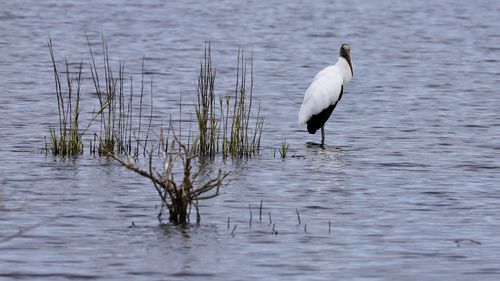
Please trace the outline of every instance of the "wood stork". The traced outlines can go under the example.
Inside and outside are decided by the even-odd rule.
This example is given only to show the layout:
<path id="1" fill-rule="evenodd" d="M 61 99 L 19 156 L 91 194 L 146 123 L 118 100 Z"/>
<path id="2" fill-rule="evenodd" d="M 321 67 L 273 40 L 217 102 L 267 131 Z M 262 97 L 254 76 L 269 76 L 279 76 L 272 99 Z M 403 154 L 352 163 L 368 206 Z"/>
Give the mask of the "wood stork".
<path id="1" fill-rule="evenodd" d="M 327 67 L 317 73 L 312 82 L 306 91 L 304 96 L 304 100 L 300 109 L 299 116 L 299 123 L 303 124 L 307 123 L 307 129 L 310 134 L 315 134 L 318 129 L 321 129 L 321 145 L 324 145 L 324 125 L 342 97 L 344 85 L 350 81 L 353 75 L 353 72 L 350 53 L 350 46 L 347 44 L 342 44 L 340 48 L 339 57 L 336 64 Z"/>

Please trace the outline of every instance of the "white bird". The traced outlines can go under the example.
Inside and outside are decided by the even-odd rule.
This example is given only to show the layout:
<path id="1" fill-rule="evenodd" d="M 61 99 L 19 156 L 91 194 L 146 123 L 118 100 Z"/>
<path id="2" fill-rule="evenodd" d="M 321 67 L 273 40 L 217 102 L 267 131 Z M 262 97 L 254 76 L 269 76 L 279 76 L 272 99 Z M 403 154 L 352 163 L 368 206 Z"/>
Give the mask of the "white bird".
<path id="1" fill-rule="evenodd" d="M 315 77 L 305 93 L 304 100 L 299 113 L 299 123 L 303 124 L 307 124 L 307 129 L 310 134 L 315 134 L 318 129 L 321 129 L 321 145 L 324 145 L 324 125 L 342 97 L 344 85 L 350 81 L 353 75 L 353 71 L 350 54 L 350 46 L 347 44 L 342 44 L 337 63 L 329 66 L 320 71 Z"/>

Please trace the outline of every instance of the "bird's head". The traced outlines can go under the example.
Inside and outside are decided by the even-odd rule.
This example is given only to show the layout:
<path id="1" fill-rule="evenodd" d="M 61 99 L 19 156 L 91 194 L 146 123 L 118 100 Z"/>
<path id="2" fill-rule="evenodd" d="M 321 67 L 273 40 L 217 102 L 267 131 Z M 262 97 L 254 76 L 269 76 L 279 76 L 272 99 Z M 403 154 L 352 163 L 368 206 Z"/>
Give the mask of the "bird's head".
<path id="1" fill-rule="evenodd" d="M 351 61 L 350 50 L 350 46 L 347 44 L 342 44 L 340 48 L 339 56 L 345 58 L 348 63 L 351 71 L 351 75 L 353 75 L 353 70 Z"/>

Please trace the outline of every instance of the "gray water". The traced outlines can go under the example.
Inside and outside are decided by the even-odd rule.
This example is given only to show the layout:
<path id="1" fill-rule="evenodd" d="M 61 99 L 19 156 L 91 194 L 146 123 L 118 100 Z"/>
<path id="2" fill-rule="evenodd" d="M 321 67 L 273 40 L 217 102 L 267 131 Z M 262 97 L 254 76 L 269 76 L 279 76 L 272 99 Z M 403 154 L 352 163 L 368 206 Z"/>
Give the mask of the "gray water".
<path id="1" fill-rule="evenodd" d="M 149 1 L 145 3 L 111 1 L 27 1 L 2 1 L 0 12 L 0 279 L 183 280 L 497 280 L 500 276 L 500 192 L 497 181 L 500 168 L 500 126 L 498 88 L 500 81 L 500 6 L 497 1 L 394 1 L 222 1 L 202 3 L 195 1 Z M 227 164 L 232 173 L 222 195 L 201 205 L 202 223 L 198 226 L 159 225 L 156 216 L 159 201 L 151 184 L 106 160 L 87 155 L 68 161 L 40 153 L 49 125 L 57 124 L 57 111 L 47 41 L 51 35 L 59 58 L 67 56 L 70 61 L 88 60 L 85 32 L 96 42 L 102 32 L 106 36 L 112 56 L 125 60 L 129 68 L 140 67 L 141 56 L 146 55 L 146 70 L 153 76 L 155 87 L 155 120 L 166 120 L 177 109 L 180 92 L 186 102 L 192 101 L 194 85 L 205 41 L 210 39 L 221 85 L 230 91 L 238 47 L 254 54 L 254 96 L 261 104 L 265 123 L 262 156 L 237 164 Z M 310 135 L 296 121 L 304 91 L 317 71 L 335 62 L 341 43 L 351 43 L 354 77 L 326 127 L 326 148 L 307 144 L 319 141 L 319 135 Z M 272 154 L 285 137 L 290 146 L 289 157 L 285 162 Z M 257 208 L 263 199 L 262 223 Z M 278 234 L 273 236 L 268 213 Z M 254 212 L 249 226 L 249 203 Z M 299 226 L 295 209 L 299 210 L 302 222 Z"/>

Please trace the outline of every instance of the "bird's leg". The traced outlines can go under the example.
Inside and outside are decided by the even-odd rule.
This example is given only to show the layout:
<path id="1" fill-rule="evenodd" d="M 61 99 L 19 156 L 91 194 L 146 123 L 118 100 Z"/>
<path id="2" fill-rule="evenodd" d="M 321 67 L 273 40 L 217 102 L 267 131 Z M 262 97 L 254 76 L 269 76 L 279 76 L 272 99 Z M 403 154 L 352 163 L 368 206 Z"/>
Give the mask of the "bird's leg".
<path id="1" fill-rule="evenodd" d="M 324 143 L 324 126 L 322 126 L 321 129 L 321 144 L 323 147 Z"/>

